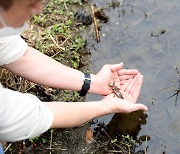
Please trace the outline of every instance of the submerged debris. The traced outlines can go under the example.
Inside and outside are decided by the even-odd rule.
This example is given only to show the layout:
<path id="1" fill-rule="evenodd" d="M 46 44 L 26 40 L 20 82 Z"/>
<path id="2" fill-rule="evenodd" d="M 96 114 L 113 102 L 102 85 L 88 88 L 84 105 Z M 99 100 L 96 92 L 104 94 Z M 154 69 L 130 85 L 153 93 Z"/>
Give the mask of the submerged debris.
<path id="1" fill-rule="evenodd" d="M 112 7 L 114 9 L 122 5 L 123 3 L 123 1 L 120 2 L 116 0 L 112 0 L 111 3 L 110 7 Z"/>
<path id="2" fill-rule="evenodd" d="M 151 37 L 158 37 L 166 32 L 166 30 L 159 30 L 156 32 L 151 32 Z"/>
<path id="3" fill-rule="evenodd" d="M 109 18 L 104 12 L 102 8 L 100 8 L 96 10 L 95 11 L 94 13 L 96 17 L 97 18 L 101 20 L 105 23 L 107 23 L 109 19 Z"/>
<path id="4" fill-rule="evenodd" d="M 84 11 L 80 10 L 78 10 L 75 14 L 74 16 L 75 20 L 76 20 L 84 25 L 86 25 L 87 26 L 92 24 L 92 16 L 90 14 L 86 14 Z"/>

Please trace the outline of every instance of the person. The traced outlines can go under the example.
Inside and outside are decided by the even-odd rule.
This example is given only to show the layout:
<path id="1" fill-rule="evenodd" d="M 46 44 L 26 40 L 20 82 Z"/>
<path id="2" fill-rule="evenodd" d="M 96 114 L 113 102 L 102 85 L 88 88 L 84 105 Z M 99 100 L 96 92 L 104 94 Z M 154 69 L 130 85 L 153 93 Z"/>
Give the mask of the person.
<path id="1" fill-rule="evenodd" d="M 0 84 L 0 141 L 18 141 L 37 136 L 45 132 L 51 128 L 64 128 L 77 126 L 97 117 L 112 113 L 128 113 L 139 110 L 147 111 L 147 107 L 142 104 L 136 104 L 140 91 L 143 79 L 143 75 L 136 70 L 132 69 L 123 69 L 123 63 L 109 65 L 111 64 L 104 65 L 100 71 L 96 74 L 83 73 L 83 72 L 73 69 L 62 64 L 47 56 L 33 48 L 28 46 L 26 42 L 20 37 L 22 31 L 27 28 L 26 22 L 32 14 L 41 13 L 42 5 L 42 0 L 0 0 L 0 63 L 1 67 L 7 69 L 13 73 L 36 83 L 50 87 L 73 90 L 80 91 L 80 94 L 84 96 L 87 92 L 102 95 L 102 99 L 97 101 L 83 102 L 42 102 L 34 95 L 26 93 L 22 93 L 5 88 Z M 115 96 L 111 87 L 108 85 L 114 81 L 118 85 L 123 96 L 123 100 Z"/>

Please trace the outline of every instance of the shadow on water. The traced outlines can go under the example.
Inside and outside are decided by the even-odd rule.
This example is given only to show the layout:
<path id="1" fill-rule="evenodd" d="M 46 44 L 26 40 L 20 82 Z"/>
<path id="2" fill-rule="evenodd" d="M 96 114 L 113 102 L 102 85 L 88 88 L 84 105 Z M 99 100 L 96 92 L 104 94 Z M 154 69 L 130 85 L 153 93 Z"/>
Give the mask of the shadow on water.
<path id="1" fill-rule="evenodd" d="M 96 121 L 94 128 L 95 143 L 98 150 L 94 153 L 109 153 L 107 152 L 113 153 L 113 152 L 117 153 L 117 152 L 125 154 L 128 153 L 137 153 L 137 146 L 138 148 L 144 142 L 146 142 L 150 140 L 150 136 L 144 135 L 138 136 L 138 135 L 141 130 L 142 126 L 146 124 L 146 122 L 147 114 L 141 111 L 137 111 L 132 113 L 127 114 L 123 114 L 119 113 L 120 114 L 114 114 L 109 123 L 107 124 L 104 123 L 100 121 Z M 143 152 L 147 151 L 148 146 L 146 145 L 143 150 L 138 150 L 138 152 L 144 153 Z"/>
<path id="2" fill-rule="evenodd" d="M 105 64 L 110 63 L 118 63 L 122 61 L 124 62 L 126 68 L 134 68 L 139 70 L 144 76 L 144 80 L 140 96 L 138 102 L 145 104 L 149 108 L 148 117 L 143 117 L 143 120 L 139 113 L 135 113 L 128 115 L 118 114 L 101 117 L 97 119 L 99 123 L 104 123 L 106 130 L 112 138 L 116 135 L 121 132 L 132 135 L 135 138 L 139 138 L 142 136 L 148 137 L 148 141 L 141 144 L 136 148 L 137 151 L 142 149 L 143 150 L 148 146 L 147 153 L 155 154 L 168 153 L 175 154 L 180 153 L 179 147 L 180 139 L 180 98 L 175 93 L 179 94 L 179 77 L 176 68 L 180 68 L 180 18 L 178 15 L 180 11 L 180 4 L 178 0 L 174 0 L 170 1 L 166 0 L 116 0 L 119 5 L 108 5 L 113 1 L 106 1 L 100 0 L 95 2 L 96 4 L 105 8 L 105 13 L 110 17 L 108 23 L 102 25 L 100 33 L 101 41 L 93 46 L 91 46 L 92 40 L 88 43 L 92 53 L 91 62 L 92 71 L 95 73 Z M 86 100 L 95 100 L 100 99 L 95 95 L 89 95 Z M 94 126 L 91 126 L 97 129 L 98 125 Z"/>

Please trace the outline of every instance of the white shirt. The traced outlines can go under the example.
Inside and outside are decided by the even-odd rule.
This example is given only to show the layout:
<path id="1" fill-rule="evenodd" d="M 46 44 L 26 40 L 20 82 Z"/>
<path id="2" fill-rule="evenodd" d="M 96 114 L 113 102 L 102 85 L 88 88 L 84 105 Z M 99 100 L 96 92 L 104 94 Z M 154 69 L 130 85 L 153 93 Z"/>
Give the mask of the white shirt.
<path id="1" fill-rule="evenodd" d="M 26 42 L 18 35 L 12 35 L 14 36 L 10 36 L 0 37 L 0 66 L 13 62 L 19 59 L 26 51 L 28 46 Z"/>
<path id="2" fill-rule="evenodd" d="M 53 121 L 53 115 L 51 111 L 35 96 L 30 94 L 25 94 L 4 88 L 3 88 L 1 84 L 0 85 L 0 141 L 16 141 L 34 137 L 39 135 L 48 130 L 50 127 Z M 0 37 L 0 66 L 11 63 L 19 59 L 26 51 L 28 46 L 26 42 L 19 36 L 7 36 L 5 37 Z"/>

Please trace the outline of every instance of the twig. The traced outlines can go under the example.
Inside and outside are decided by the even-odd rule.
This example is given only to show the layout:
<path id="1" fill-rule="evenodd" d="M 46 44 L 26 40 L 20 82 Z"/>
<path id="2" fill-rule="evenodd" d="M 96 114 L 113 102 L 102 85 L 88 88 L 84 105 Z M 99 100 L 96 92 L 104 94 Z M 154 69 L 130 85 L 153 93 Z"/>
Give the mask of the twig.
<path id="1" fill-rule="evenodd" d="M 65 51 L 65 48 L 64 48 L 60 46 L 59 45 L 54 39 L 51 34 L 50 31 L 52 27 L 53 26 L 51 26 L 48 31 L 48 33 L 51 39 L 58 48 L 64 51 Z"/>
<path id="2" fill-rule="evenodd" d="M 28 153 L 34 148 L 32 143 L 30 146 L 25 149 L 23 153 Z"/>
<path id="3" fill-rule="evenodd" d="M 127 153 L 124 148 L 115 143 L 112 143 L 119 148 L 120 148 L 120 149 L 123 153 L 127 154 Z M 112 141 L 112 139 L 106 131 L 103 131 L 111 141 Z"/>
<path id="4" fill-rule="evenodd" d="M 12 143 L 10 143 L 4 151 L 4 153 L 11 147 Z"/>
<path id="5" fill-rule="evenodd" d="M 51 129 L 50 133 L 51 131 L 50 143 L 50 154 L 52 153 L 52 141 L 53 135 L 53 131 Z"/>
<path id="6" fill-rule="evenodd" d="M 146 145 L 145 150 L 145 154 L 147 154 L 148 144 L 148 140 L 146 135 L 146 143 L 145 141 Z"/>
<path id="7" fill-rule="evenodd" d="M 67 43 L 67 41 L 72 35 L 73 34 L 69 35 L 66 39 L 67 40 L 65 40 L 59 45 L 62 46 L 66 41 Z M 60 51 L 51 56 L 51 58 L 55 57 L 56 55 L 60 53 Z"/>
<path id="8" fill-rule="evenodd" d="M 36 85 L 34 82 L 33 85 L 27 89 L 26 89 L 22 92 L 27 92 L 31 89 L 35 87 Z"/>
<path id="9" fill-rule="evenodd" d="M 122 151 L 112 150 L 107 150 L 107 152 L 114 153 L 122 153 Z"/>
<path id="10" fill-rule="evenodd" d="M 176 70 L 179 77 L 180 75 L 180 73 L 177 66 L 176 65 Z"/>
<path id="11" fill-rule="evenodd" d="M 67 11 L 68 9 L 66 3 L 67 2 L 64 2 L 64 6 Z"/>
<path id="12" fill-rule="evenodd" d="M 20 84 L 18 91 L 21 91 L 23 83 L 22 83 L 24 79 L 22 77 L 18 78 L 20 79 L 20 83 L 19 86 Z"/>
<path id="13" fill-rule="evenodd" d="M 23 150 L 27 149 L 26 148 L 26 144 L 24 139 L 23 141 Z"/>
<path id="14" fill-rule="evenodd" d="M 97 24 L 95 15 L 94 10 L 94 6 L 92 4 L 91 7 L 92 13 L 94 24 L 96 35 L 96 39 L 98 43 L 100 41 L 100 37 Z"/>

